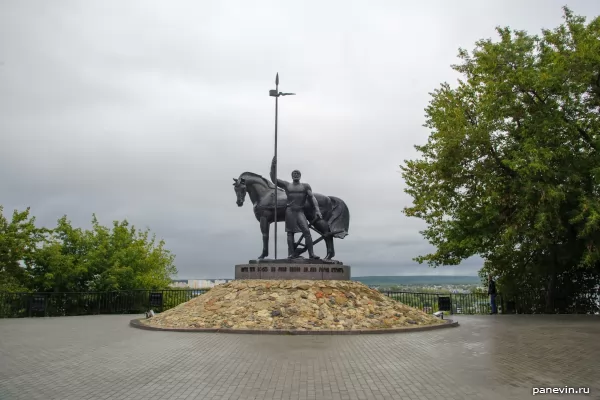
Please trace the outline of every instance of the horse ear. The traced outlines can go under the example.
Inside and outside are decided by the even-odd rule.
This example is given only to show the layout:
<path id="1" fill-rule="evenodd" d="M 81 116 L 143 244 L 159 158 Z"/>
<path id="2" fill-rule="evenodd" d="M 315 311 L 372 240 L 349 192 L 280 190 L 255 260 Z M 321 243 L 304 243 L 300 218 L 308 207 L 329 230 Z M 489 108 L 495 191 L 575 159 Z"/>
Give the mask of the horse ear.
<path id="1" fill-rule="evenodd" d="M 233 181 L 237 183 L 237 179 L 235 178 L 233 178 Z"/>

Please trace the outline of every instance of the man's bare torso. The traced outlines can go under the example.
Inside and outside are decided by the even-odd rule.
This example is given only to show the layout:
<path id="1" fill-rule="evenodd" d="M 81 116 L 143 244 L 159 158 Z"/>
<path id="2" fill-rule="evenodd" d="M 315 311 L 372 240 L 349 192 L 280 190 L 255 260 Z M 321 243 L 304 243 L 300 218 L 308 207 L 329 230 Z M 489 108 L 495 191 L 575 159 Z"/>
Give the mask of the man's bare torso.
<path id="1" fill-rule="evenodd" d="M 288 201 L 286 206 L 295 210 L 300 210 L 304 208 L 308 195 L 308 188 L 306 184 L 303 183 L 287 182 L 284 189 L 286 193 Z"/>

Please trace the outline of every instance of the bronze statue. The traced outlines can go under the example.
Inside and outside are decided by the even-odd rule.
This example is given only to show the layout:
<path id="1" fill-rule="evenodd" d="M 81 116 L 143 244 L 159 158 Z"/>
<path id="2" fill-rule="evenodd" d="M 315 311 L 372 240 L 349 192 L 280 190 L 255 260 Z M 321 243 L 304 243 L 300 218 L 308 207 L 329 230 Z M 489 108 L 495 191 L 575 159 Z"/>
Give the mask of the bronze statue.
<path id="1" fill-rule="evenodd" d="M 348 209 L 344 201 L 336 197 L 313 193 L 308 185 L 299 183 L 300 173 L 292 175 L 293 183 L 279 181 L 278 186 L 287 188 L 288 192 L 281 189 L 277 189 L 277 221 L 286 221 L 286 231 L 288 231 L 288 254 L 296 258 L 301 252 L 297 250 L 294 253 L 294 233 L 301 231 L 306 240 L 306 248 L 313 257 L 312 249 L 308 249 L 308 242 L 313 243 L 307 228 L 311 228 L 322 235 L 327 247 L 327 254 L 324 260 L 331 260 L 335 255 L 333 238 L 343 238 L 348 235 L 349 221 L 350 217 Z M 268 248 L 270 224 L 274 222 L 274 208 L 275 204 L 274 193 L 275 185 L 260 175 L 250 172 L 244 172 L 237 178 L 233 178 L 237 198 L 236 205 L 242 207 L 247 193 L 254 207 L 254 214 L 260 224 L 263 240 L 263 249 L 259 259 L 263 259 L 268 256 Z M 272 166 L 272 171 L 276 161 L 274 158 Z M 288 226 L 288 208 L 290 217 Z M 295 186 L 296 182 L 303 187 Z M 303 208 L 299 210 L 301 203 Z"/>
<path id="2" fill-rule="evenodd" d="M 313 244 L 307 219 L 304 213 L 304 209 L 307 199 L 314 207 L 315 221 L 311 222 L 314 223 L 322 218 L 318 203 L 313 194 L 310 185 L 305 183 L 300 182 L 301 173 L 297 170 L 292 171 L 292 183 L 276 178 L 275 172 L 276 162 L 276 157 L 274 157 L 272 162 L 270 174 L 271 180 L 276 185 L 284 190 L 287 196 L 287 202 L 285 216 L 285 223 L 287 235 L 288 251 L 288 258 L 296 258 L 300 257 L 295 251 L 294 233 L 302 233 L 305 239 L 305 245 L 312 260 L 320 258 L 313 253 Z"/>

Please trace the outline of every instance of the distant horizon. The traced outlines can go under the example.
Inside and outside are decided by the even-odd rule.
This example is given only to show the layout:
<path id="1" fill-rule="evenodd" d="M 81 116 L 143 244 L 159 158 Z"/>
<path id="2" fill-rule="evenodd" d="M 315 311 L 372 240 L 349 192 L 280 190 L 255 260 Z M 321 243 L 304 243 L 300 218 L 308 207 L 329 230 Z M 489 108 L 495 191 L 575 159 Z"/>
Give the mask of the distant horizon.
<path id="1" fill-rule="evenodd" d="M 357 278 L 380 277 L 405 277 L 409 276 L 414 277 L 462 277 L 480 277 L 477 275 L 459 275 L 437 274 L 405 274 L 401 275 L 364 275 L 352 277 L 351 279 Z M 233 278 L 227 278 L 221 277 L 219 278 L 172 278 L 172 280 L 210 280 L 235 279 Z"/>
<path id="2" fill-rule="evenodd" d="M 363 277 L 390 277 L 411 276 L 430 276 L 449 277 L 478 277 L 478 275 L 467 275 L 463 274 L 459 275 L 439 274 L 404 274 L 402 275 L 368 275 L 356 276 L 356 278 Z"/>

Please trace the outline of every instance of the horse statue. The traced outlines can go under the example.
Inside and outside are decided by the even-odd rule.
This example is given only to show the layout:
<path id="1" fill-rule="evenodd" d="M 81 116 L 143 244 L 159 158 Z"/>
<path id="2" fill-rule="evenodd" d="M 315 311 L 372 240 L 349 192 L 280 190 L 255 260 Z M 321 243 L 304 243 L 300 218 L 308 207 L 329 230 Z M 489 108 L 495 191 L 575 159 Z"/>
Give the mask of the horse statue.
<path id="1" fill-rule="evenodd" d="M 252 201 L 255 217 L 259 222 L 263 240 L 263 250 L 258 259 L 263 259 L 268 256 L 268 249 L 270 226 L 274 221 L 274 209 L 275 205 L 274 196 L 275 187 L 272 182 L 257 174 L 250 172 L 244 172 L 237 179 L 233 178 L 238 207 L 242 207 L 247 193 Z M 326 260 L 331 260 L 335 255 L 333 237 L 342 239 L 348 235 L 350 213 L 344 201 L 336 197 L 313 193 L 316 199 L 323 218 L 316 221 L 314 207 L 307 201 L 304 207 L 304 211 L 311 228 L 322 235 L 321 239 L 325 240 L 327 251 Z M 277 222 L 284 222 L 287 200 L 286 192 L 277 187 Z M 296 249 L 303 238 L 302 236 L 296 245 Z M 295 250 L 300 254 L 304 251 Z M 319 243 L 319 239 L 313 243 Z"/>

